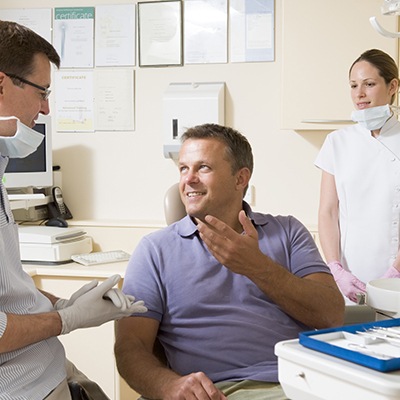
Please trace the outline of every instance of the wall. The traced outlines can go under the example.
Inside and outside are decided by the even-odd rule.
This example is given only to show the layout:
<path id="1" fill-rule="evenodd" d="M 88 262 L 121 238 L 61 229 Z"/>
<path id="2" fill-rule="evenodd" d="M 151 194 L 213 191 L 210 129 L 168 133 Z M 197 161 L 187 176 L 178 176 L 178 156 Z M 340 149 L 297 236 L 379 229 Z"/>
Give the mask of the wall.
<path id="1" fill-rule="evenodd" d="M 239 130 L 247 136 L 253 147 L 255 159 L 255 171 L 251 182 L 255 189 L 255 200 L 254 209 L 275 214 L 293 214 L 309 226 L 317 223 L 320 172 L 312 164 L 327 132 L 302 132 L 286 131 L 279 128 L 280 113 L 281 59 L 281 0 L 276 0 L 276 17 L 275 62 L 195 65 L 165 68 L 135 68 L 135 102 L 136 126 L 134 132 L 108 132 L 84 134 L 54 133 L 54 161 L 62 167 L 65 200 L 77 220 L 85 220 L 95 224 L 107 224 L 109 220 L 116 224 L 140 225 L 143 224 L 158 225 L 163 223 L 163 196 L 168 187 L 178 180 L 178 171 L 173 161 L 164 158 L 162 144 L 162 95 L 170 82 L 226 81 L 226 124 Z M 94 6 L 98 4 L 128 3 L 124 0 L 89 0 L 85 2 L 73 0 L 35 0 L 35 7 Z M 30 0 L 2 0 L 0 8 L 33 7 Z M 322 99 L 304 99 L 304 101 L 318 101 Z"/>

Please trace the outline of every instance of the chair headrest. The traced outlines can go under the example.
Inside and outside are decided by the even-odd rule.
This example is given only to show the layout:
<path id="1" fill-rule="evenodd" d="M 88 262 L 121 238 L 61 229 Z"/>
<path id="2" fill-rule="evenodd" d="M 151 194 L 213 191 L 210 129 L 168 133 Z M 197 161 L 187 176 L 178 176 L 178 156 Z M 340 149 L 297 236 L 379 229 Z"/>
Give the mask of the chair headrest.
<path id="1" fill-rule="evenodd" d="M 183 218 L 186 214 L 186 210 L 184 205 L 181 199 L 179 189 L 179 185 L 180 184 L 176 183 L 170 187 L 167 191 L 164 198 L 164 211 L 165 219 L 168 225 L 169 225 Z"/>

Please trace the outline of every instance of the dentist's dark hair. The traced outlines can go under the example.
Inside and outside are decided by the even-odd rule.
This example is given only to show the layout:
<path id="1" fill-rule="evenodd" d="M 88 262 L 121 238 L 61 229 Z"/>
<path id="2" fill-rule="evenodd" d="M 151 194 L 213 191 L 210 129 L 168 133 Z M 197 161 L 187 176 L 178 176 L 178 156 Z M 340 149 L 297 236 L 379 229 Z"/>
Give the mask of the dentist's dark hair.
<path id="1" fill-rule="evenodd" d="M 15 22 L 5 21 L 0 21 L 0 71 L 7 73 L 11 73 L 24 78 L 33 73 L 34 63 L 34 56 L 39 53 L 46 55 L 50 62 L 58 68 L 60 67 L 60 58 L 54 47 L 42 37 L 30 29 Z"/>

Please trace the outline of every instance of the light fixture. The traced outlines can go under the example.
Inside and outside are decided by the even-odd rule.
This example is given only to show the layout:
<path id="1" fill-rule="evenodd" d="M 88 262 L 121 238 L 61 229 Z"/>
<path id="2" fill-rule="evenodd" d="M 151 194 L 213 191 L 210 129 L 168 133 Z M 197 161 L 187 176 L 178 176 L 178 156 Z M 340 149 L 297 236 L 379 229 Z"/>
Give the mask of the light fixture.
<path id="1" fill-rule="evenodd" d="M 381 9 L 382 14 L 386 16 L 396 16 L 400 15 L 400 0 L 384 0 Z M 386 30 L 380 25 L 375 16 L 370 18 L 370 22 L 373 27 L 377 32 L 386 37 L 391 38 L 400 38 L 400 32 L 390 32 Z"/>
<path id="2" fill-rule="evenodd" d="M 382 6 L 381 5 L 381 10 L 383 15 L 400 15 L 400 1 L 396 0 L 384 0 Z"/>

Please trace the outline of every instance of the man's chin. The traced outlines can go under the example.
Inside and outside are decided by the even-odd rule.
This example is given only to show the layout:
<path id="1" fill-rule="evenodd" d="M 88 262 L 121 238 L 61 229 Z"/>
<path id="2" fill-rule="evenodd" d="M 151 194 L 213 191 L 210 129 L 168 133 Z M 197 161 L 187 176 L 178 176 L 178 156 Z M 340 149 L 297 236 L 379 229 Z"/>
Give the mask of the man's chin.
<path id="1" fill-rule="evenodd" d="M 204 220 L 205 215 L 204 212 L 200 212 L 199 210 L 195 210 L 191 209 L 193 210 L 187 210 L 187 214 L 192 218 L 195 219 Z"/>

